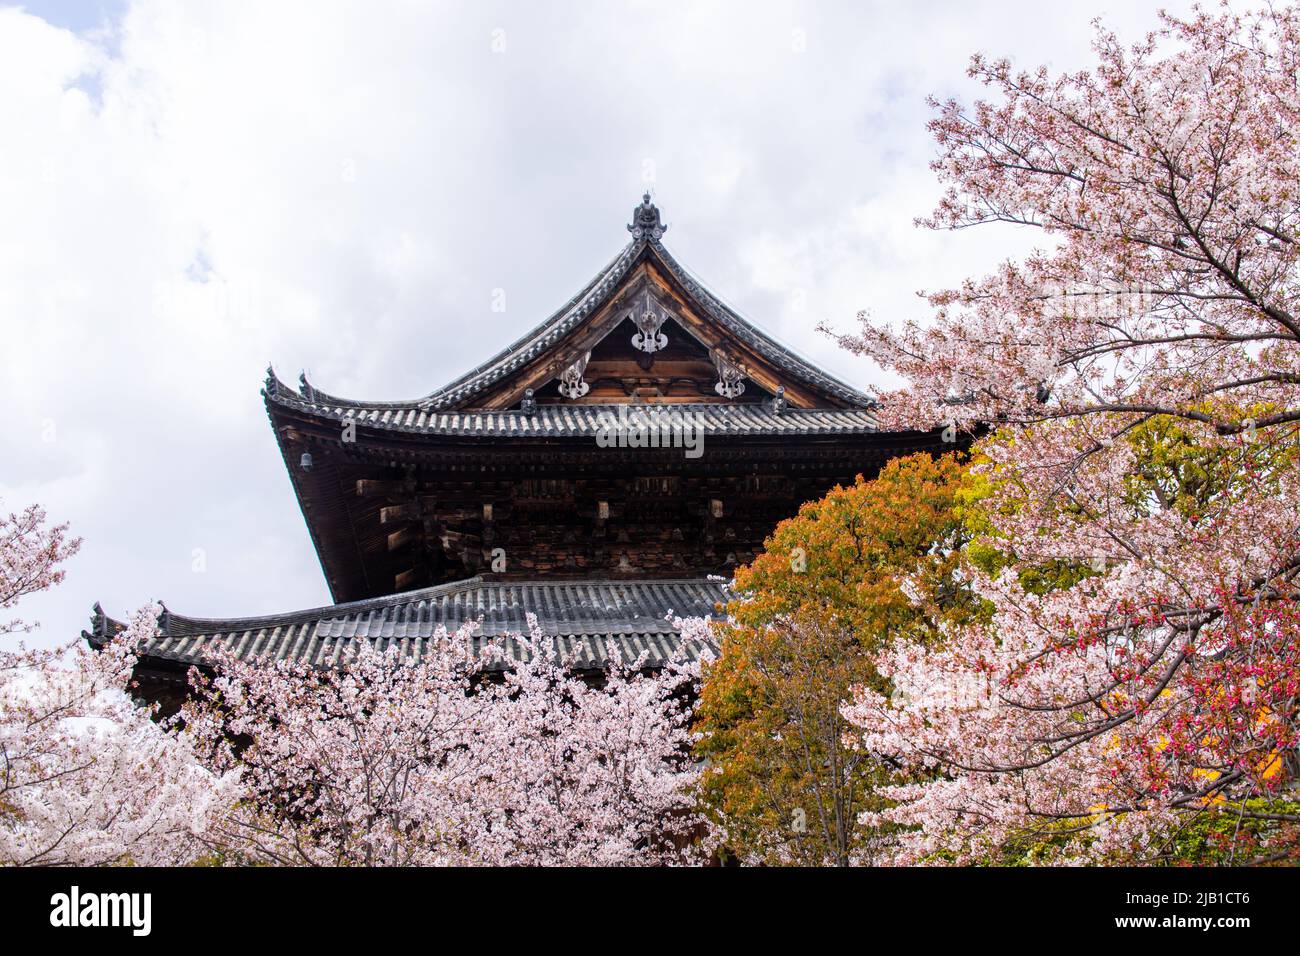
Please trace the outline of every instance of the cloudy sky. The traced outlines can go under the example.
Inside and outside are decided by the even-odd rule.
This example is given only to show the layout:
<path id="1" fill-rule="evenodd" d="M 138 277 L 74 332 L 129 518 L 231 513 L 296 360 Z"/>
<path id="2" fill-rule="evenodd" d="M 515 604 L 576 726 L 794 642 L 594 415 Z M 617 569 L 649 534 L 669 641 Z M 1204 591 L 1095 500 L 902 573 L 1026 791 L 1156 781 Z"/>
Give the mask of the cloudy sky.
<path id="1" fill-rule="evenodd" d="M 41 644 L 76 636 L 96 599 L 119 616 L 155 597 L 181 613 L 216 617 L 326 604 L 329 597 L 258 395 L 268 362 L 292 382 L 303 368 L 322 389 L 363 399 L 421 396 L 477 363 L 555 310 L 627 241 L 624 225 L 644 188 L 652 189 L 670 227 L 665 241 L 680 260 L 744 315 L 842 377 L 869 388 L 879 375 L 811 331 L 820 319 L 848 329 L 861 309 L 881 321 L 926 314 L 916 290 L 950 285 L 1024 249 L 1020 235 L 927 233 L 911 224 L 935 199 L 925 96 L 973 95 L 964 65 L 975 50 L 1065 70 L 1087 66 L 1092 18 L 1134 38 L 1155 24 L 1157 4 L 1133 0 L 1077 2 L 776 2 L 396 3 L 72 0 L 7 7 L 0 1 L 0 408 L 0 496 L 7 511 L 37 500 L 85 539 L 62 587 L 20 608 L 42 622 Z M 496 289 L 505 290 L 505 312 L 491 309 Z"/>

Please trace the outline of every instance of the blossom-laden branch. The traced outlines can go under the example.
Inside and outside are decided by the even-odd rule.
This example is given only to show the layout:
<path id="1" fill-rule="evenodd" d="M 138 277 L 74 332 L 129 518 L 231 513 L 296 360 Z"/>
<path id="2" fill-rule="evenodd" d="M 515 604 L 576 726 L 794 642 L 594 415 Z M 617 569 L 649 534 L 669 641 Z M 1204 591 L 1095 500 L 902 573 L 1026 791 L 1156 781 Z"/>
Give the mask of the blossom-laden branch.
<path id="1" fill-rule="evenodd" d="M 1120 412 L 1128 417 L 1179 416 L 1225 435 L 1300 421 L 1300 312 L 1297 308 L 1297 264 L 1300 260 L 1300 88 L 1300 14 L 1289 5 L 1248 17 L 1200 12 L 1187 21 L 1165 16 L 1165 27 L 1130 49 L 1099 28 L 1095 70 L 1052 77 L 1045 69 L 1016 72 L 1007 61 L 974 57 L 969 73 L 999 95 L 998 102 L 935 103 L 939 115 L 929 124 L 941 151 L 932 166 L 950 188 L 925 226 L 957 229 L 1000 221 L 1040 230 L 1049 246 L 1020 262 L 1007 262 L 993 275 L 929 295 L 937 320 L 891 330 L 868 325 L 840 341 L 908 378 L 911 387 L 886 398 L 882 414 L 895 423 L 1025 422 L 1089 413 Z M 1231 409 L 1257 408 L 1249 423 Z"/>
<path id="2" fill-rule="evenodd" d="M 1251 16 L 1197 11 L 1188 21 L 1165 17 L 1164 28 L 1130 49 L 1099 29 L 1095 70 L 1056 77 L 976 57 L 970 72 L 999 94 L 995 103 L 944 103 L 931 126 L 942 152 L 934 167 L 951 188 L 926 226 L 954 229 L 998 221 L 1043 231 L 1051 247 L 932 299 L 935 321 L 894 331 L 868 328 L 843 342 L 907 377 L 910 387 L 886 399 L 882 415 L 894 424 L 988 423 L 996 430 L 976 445 L 976 473 L 989 482 L 987 528 L 972 545 L 968 584 L 991 608 L 990 623 L 950 627 L 935 646 L 894 645 L 878 661 L 893 693 L 859 688 L 845 710 L 859 745 L 902 768 L 875 823 L 900 827 L 895 862 L 1037 859 L 1149 862 L 1177 859 L 1194 843 L 1217 860 L 1294 858 L 1300 807 L 1286 790 L 1296 778 L 1300 684 L 1300 510 L 1300 322 L 1300 143 L 1300 11 L 1275 5 Z"/>
<path id="3" fill-rule="evenodd" d="M 81 539 L 67 537 L 67 524 L 47 527 L 45 511 L 34 504 L 20 513 L 0 514 L 0 610 L 7 611 L 25 596 L 46 590 L 62 581 L 65 573 L 59 566 L 78 551 Z M 16 619 L 6 622 L 0 621 L 0 637 L 10 633 L 30 631 L 32 626 Z"/>
<path id="4" fill-rule="evenodd" d="M 699 673 L 687 660 L 702 628 L 687 628 L 681 658 L 650 674 L 644 660 L 622 661 L 615 643 L 604 649 L 610 662 L 603 688 L 592 687 L 573 674 L 556 641 L 542 634 L 532 618 L 528 637 L 508 636 L 472 652 L 473 626 L 434 635 L 418 660 L 364 646 L 323 668 L 249 663 L 218 652 L 194 675 L 197 693 L 175 722 L 159 724 L 156 709 L 130 699 L 139 646 L 156 634 L 159 606 L 148 606 L 101 648 L 0 651 L 0 865 L 178 865 L 203 861 L 292 865 L 545 864 L 615 865 L 688 862 L 701 824 L 689 795 L 698 771 L 689 759 L 689 684 Z M 61 527 L 45 530 L 43 512 L 34 508 L 0 523 L 0 577 L 5 606 L 61 580 L 60 562 L 76 549 Z"/>
<path id="5" fill-rule="evenodd" d="M 41 651 L 0 652 L 0 862 L 9 865 L 183 865 L 209 853 L 212 822 L 236 800 L 236 776 L 213 774 L 199 763 L 188 739 L 159 727 L 150 708 L 138 706 L 127 694 L 136 645 L 155 631 L 158 607 L 143 608 L 128 627 L 99 652 L 86 647 Z"/>
<path id="6" fill-rule="evenodd" d="M 554 640 L 542 634 L 530 616 L 530 635 L 505 638 L 481 653 L 471 653 L 472 624 L 450 634 L 440 628 L 416 657 L 395 648 L 382 652 L 361 644 L 324 669 L 291 664 L 261 665 L 218 654 L 215 678 L 195 674 L 199 696 L 182 712 L 187 734 L 200 742 L 208 765 L 241 774 L 245 796 L 236 813 L 222 822 L 222 838 L 231 859 L 291 865 L 626 865 L 686 862 L 690 837 L 700 828 L 689 793 L 697 771 L 687 760 L 689 708 L 682 693 L 692 670 L 679 662 L 657 673 L 643 673 L 643 661 L 620 662 L 616 644 L 605 649 L 610 663 L 603 688 L 593 688 L 571 673 Z M 518 648 L 523 659 L 501 672 L 506 647 Z"/>

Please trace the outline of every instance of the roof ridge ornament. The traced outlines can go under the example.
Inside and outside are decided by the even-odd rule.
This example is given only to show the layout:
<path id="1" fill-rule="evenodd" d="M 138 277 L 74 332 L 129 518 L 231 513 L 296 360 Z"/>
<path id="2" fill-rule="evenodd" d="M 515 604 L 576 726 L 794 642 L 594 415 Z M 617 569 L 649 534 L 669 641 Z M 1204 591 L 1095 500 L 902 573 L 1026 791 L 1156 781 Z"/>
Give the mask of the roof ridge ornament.
<path id="1" fill-rule="evenodd" d="M 668 226 L 662 223 L 659 209 L 651 201 L 651 194 L 647 191 L 643 196 L 643 200 L 641 204 L 634 208 L 632 221 L 626 228 L 636 240 L 647 239 L 652 242 L 658 242 L 667 230 Z"/>
<path id="2" fill-rule="evenodd" d="M 776 416 L 781 414 L 789 407 L 784 385 L 779 385 L 773 398 L 770 403 L 771 410 Z"/>

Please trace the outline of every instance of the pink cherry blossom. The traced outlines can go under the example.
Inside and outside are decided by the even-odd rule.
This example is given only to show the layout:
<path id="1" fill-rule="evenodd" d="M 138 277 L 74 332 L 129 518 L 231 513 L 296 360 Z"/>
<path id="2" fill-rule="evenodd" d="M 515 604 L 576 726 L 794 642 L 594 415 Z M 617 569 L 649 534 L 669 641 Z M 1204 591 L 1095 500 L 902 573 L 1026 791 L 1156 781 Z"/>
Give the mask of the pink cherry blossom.
<path id="1" fill-rule="evenodd" d="M 995 576 L 972 571 L 970 584 L 992 607 L 991 624 L 954 629 L 935 647 L 895 646 L 878 663 L 896 690 L 890 698 L 860 687 L 844 713 L 860 729 L 855 742 L 903 768 L 889 808 L 871 821 L 902 828 L 889 853 L 896 863 L 998 861 L 1032 844 L 1039 859 L 1141 862 L 1167 858 L 1182 827 L 1229 810 L 1241 820 L 1295 779 L 1300 651 L 1296 574 L 1300 567 L 1300 466 L 1294 449 L 1300 415 L 1300 143 L 1300 14 L 1294 6 L 1273 6 L 1250 16 L 1198 11 L 1188 21 L 1166 16 L 1164 28 L 1130 48 L 1099 29 L 1094 70 L 1060 76 L 975 57 L 969 72 L 996 92 L 995 102 L 936 104 L 937 171 L 951 188 L 927 225 L 952 229 L 999 221 L 1043 232 L 1045 248 L 982 279 L 931 296 L 935 321 L 892 330 L 867 327 L 843 342 L 906 377 L 909 387 L 885 398 L 884 417 L 898 426 L 992 423 L 998 429 L 977 444 L 979 471 L 991 481 L 990 526 L 976 543 L 1009 554 L 1013 563 Z M 1207 475 L 1161 473 L 1141 444 L 1150 429 L 1172 425 Z M 1026 570 L 1052 566 L 1088 567 L 1075 583 L 1050 589 L 1027 586 Z M 1294 827 L 1300 820 L 1283 812 L 1274 822 Z"/>
<path id="2" fill-rule="evenodd" d="M 223 654 L 213 658 L 218 676 L 196 679 L 200 696 L 183 711 L 186 733 L 202 743 L 205 761 L 218 770 L 240 774 L 244 795 L 238 811 L 223 821 L 221 839 L 232 859 L 291 865 L 624 865 L 687 862 L 690 836 L 701 827 L 689 795 L 696 772 L 689 759 L 687 720 L 691 711 L 682 693 L 692 669 L 676 664 L 656 674 L 641 673 L 640 665 L 611 664 L 603 687 L 593 688 L 571 673 L 555 645 L 530 618 L 531 634 L 510 638 L 525 657 L 498 675 L 506 641 L 471 654 L 472 625 L 450 634 L 440 628 L 418 659 L 361 645 L 327 668 L 244 662 Z"/>
<path id="3" fill-rule="evenodd" d="M 211 820 L 235 800 L 234 778 L 216 776 L 198 764 L 188 742 L 153 723 L 151 710 L 135 705 L 126 693 L 136 643 L 154 629 L 158 608 L 145 608 L 102 653 L 66 646 L 50 650 L 0 649 L 0 865 L 172 865 L 190 862 L 206 853 Z M 9 608 L 25 595 L 48 588 L 62 580 L 59 564 L 76 550 L 78 542 L 66 538 L 66 526 L 47 528 L 42 510 L 33 507 L 0 521 L 0 607 Z M 24 632 L 29 626 L 15 620 L 7 629 Z"/>

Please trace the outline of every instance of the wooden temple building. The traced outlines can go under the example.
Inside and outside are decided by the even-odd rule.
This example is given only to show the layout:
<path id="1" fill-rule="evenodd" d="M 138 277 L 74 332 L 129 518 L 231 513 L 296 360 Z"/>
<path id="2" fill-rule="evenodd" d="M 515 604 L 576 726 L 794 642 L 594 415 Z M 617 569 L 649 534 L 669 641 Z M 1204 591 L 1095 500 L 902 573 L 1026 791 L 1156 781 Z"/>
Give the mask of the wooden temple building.
<path id="1" fill-rule="evenodd" d="M 652 666 L 674 650 L 677 636 L 666 615 L 714 615 L 725 598 L 724 579 L 755 556 L 777 523 L 837 484 L 872 475 L 892 456 L 942 447 L 936 433 L 879 431 L 871 398 L 811 365 L 730 309 L 677 262 L 662 242 L 666 227 L 648 194 L 629 223 L 630 241 L 567 303 L 500 353 L 441 388 L 409 401 L 362 401 L 327 394 L 303 378 L 295 389 L 269 371 L 263 393 L 268 417 L 334 602 L 331 606 L 261 617 L 201 619 L 164 611 L 157 636 L 143 650 L 137 674 L 144 697 L 173 701 L 184 692 L 187 671 L 213 646 L 224 645 L 244 659 L 328 662 L 349 642 L 400 643 L 417 653 L 437 627 L 480 619 L 484 639 L 524 630 L 524 613 L 532 611 L 581 672 L 600 673 L 610 638 L 628 661 L 647 651 Z M 98 644 L 121 625 L 96 607 L 87 640 Z"/>

